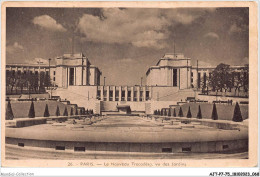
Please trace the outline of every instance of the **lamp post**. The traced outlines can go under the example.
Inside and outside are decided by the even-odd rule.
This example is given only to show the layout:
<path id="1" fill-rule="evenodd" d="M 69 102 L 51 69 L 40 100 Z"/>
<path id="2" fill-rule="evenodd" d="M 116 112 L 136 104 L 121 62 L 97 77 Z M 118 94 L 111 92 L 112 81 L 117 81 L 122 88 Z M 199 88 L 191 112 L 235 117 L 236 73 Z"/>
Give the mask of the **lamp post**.
<path id="1" fill-rule="evenodd" d="M 39 60 L 38 62 L 37 60 L 38 66 L 39 64 L 38 75 L 38 88 L 39 90 L 38 91 L 40 92 L 40 64 L 43 64 L 43 62 Z"/>

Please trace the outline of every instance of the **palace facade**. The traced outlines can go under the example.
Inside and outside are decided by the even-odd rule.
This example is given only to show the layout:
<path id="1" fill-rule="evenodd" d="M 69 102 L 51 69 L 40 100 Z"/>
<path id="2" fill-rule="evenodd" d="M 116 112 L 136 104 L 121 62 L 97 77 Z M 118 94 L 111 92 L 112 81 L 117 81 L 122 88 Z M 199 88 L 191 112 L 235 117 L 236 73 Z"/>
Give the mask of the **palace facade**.
<path id="1" fill-rule="evenodd" d="M 55 65 L 37 64 L 6 64 L 6 72 L 17 73 L 23 73 L 38 74 L 42 72 L 49 74 L 52 82 L 58 88 L 51 94 L 59 96 L 63 99 L 69 100 L 73 103 L 77 103 L 78 105 L 87 109 L 92 109 L 97 113 L 108 111 L 115 111 L 117 105 L 124 104 L 130 105 L 132 110 L 139 112 L 151 112 L 158 108 L 176 104 L 187 99 L 187 97 L 195 97 L 195 91 L 201 88 L 201 80 L 205 80 L 212 75 L 210 74 L 216 67 L 209 67 L 191 66 L 191 59 L 186 57 L 180 53 L 167 53 L 161 58 L 159 60 L 156 65 L 149 68 L 146 73 L 146 85 L 124 86 L 100 85 L 100 78 L 102 73 L 97 66 L 91 64 L 88 58 L 82 53 L 77 54 L 65 54 L 62 56 L 55 58 Z M 231 66 L 231 68 L 237 71 L 242 71 L 245 66 Z"/>

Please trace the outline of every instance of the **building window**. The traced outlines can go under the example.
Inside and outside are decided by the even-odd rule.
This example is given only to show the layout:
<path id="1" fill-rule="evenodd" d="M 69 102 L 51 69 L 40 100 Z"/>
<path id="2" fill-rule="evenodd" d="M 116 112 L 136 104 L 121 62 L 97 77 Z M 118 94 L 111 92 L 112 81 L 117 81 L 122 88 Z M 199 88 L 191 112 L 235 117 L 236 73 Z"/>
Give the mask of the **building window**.
<path id="1" fill-rule="evenodd" d="M 198 73 L 198 84 L 197 82 L 198 88 L 200 88 L 201 77 L 201 73 Z"/>
<path id="2" fill-rule="evenodd" d="M 65 146 L 56 146 L 55 149 L 58 150 L 65 150 Z"/>
<path id="3" fill-rule="evenodd" d="M 138 100 L 143 101 L 143 91 L 140 91 L 140 99 Z"/>
<path id="4" fill-rule="evenodd" d="M 171 153 L 172 152 L 172 148 L 162 148 L 162 152 L 167 153 Z"/>
<path id="5" fill-rule="evenodd" d="M 203 81 L 205 85 L 206 83 L 207 77 L 205 72 L 203 75 Z"/>
<path id="6" fill-rule="evenodd" d="M 123 101 L 125 101 L 125 92 L 126 91 L 122 90 L 121 95 L 122 98 L 120 99 Z"/>
<path id="7" fill-rule="evenodd" d="M 193 72 L 191 72 L 191 77 L 193 77 Z"/>
<path id="8" fill-rule="evenodd" d="M 131 101 L 131 91 L 128 91 L 128 96 L 127 101 Z"/>
<path id="9" fill-rule="evenodd" d="M 191 152 L 191 147 L 182 147 L 182 152 Z"/>
<path id="10" fill-rule="evenodd" d="M 18 146 L 23 147 L 24 147 L 24 143 L 18 143 Z"/>
<path id="11" fill-rule="evenodd" d="M 55 81 L 55 77 L 53 77 L 53 81 Z"/>
<path id="12" fill-rule="evenodd" d="M 83 152 L 85 152 L 85 147 L 74 147 L 74 151 Z"/>
<path id="13" fill-rule="evenodd" d="M 137 91 L 134 91 L 134 101 L 137 101 Z"/>
<path id="14" fill-rule="evenodd" d="M 119 101 L 119 90 L 116 90 L 115 93 L 115 101 Z"/>
<path id="15" fill-rule="evenodd" d="M 146 101 L 150 99 L 149 96 L 149 91 L 146 91 Z"/>
<path id="16" fill-rule="evenodd" d="M 100 100 L 101 98 L 101 91 L 99 90 L 97 90 L 97 99 Z"/>
<path id="17" fill-rule="evenodd" d="M 55 73 L 57 72 L 53 71 L 53 75 L 57 74 Z M 69 69 L 74 69 L 72 68 L 71 68 Z"/>
<path id="18" fill-rule="evenodd" d="M 70 68 L 69 73 L 69 85 L 74 85 L 74 68 Z M 55 76 L 55 72 L 54 70 L 54 74 Z"/>
<path id="19" fill-rule="evenodd" d="M 113 91 L 109 91 L 109 101 L 113 101 Z"/>
<path id="20" fill-rule="evenodd" d="M 173 69 L 173 86 L 177 86 L 177 69 Z"/>
<path id="21" fill-rule="evenodd" d="M 107 101 L 107 90 L 104 90 L 103 94 L 104 100 L 105 101 Z"/>

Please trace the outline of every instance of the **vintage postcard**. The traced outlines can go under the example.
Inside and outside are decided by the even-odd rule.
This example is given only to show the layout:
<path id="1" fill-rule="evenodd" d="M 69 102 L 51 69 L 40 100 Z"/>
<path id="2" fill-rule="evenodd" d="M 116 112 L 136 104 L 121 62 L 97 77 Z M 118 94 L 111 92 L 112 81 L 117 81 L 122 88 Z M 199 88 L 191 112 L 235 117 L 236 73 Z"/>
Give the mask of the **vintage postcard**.
<path id="1" fill-rule="evenodd" d="M 252 167 L 257 165 L 258 157 L 258 78 L 258 55 L 257 2 L 251 2 L 3 2 L 2 7 L 2 119 L 2 166 L 7 167 Z"/>

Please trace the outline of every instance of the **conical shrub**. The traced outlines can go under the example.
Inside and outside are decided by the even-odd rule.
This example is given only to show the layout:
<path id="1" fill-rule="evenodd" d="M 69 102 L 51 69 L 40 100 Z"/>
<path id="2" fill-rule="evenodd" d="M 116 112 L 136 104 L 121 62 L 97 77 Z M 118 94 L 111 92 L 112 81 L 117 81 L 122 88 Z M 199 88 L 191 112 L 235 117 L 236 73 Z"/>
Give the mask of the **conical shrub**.
<path id="1" fill-rule="evenodd" d="M 86 112 L 87 116 L 89 114 L 89 110 L 87 108 Z"/>
<path id="2" fill-rule="evenodd" d="M 35 113 L 34 104 L 32 100 L 30 107 L 28 115 L 29 118 L 34 118 L 35 117 Z"/>
<path id="3" fill-rule="evenodd" d="M 174 107 L 173 117 L 176 117 L 176 109 Z"/>
<path id="4" fill-rule="evenodd" d="M 234 111 L 233 118 L 232 120 L 235 122 L 242 122 L 243 120 L 240 108 L 238 103 L 236 103 Z"/>
<path id="5" fill-rule="evenodd" d="M 49 117 L 50 116 L 48 108 L 48 104 L 46 104 L 44 113 L 44 117 Z"/>
<path id="6" fill-rule="evenodd" d="M 218 120 L 218 116 L 217 112 L 216 105 L 214 102 L 213 106 L 212 117 L 213 120 Z"/>
<path id="7" fill-rule="evenodd" d="M 157 115 L 157 110 L 154 110 L 154 115 Z"/>
<path id="8" fill-rule="evenodd" d="M 201 108 L 199 104 L 197 117 L 198 119 L 202 119 L 202 117 Z"/>
<path id="9" fill-rule="evenodd" d="M 67 107 L 65 107 L 64 111 L 63 116 L 68 116 L 68 114 Z"/>
<path id="10" fill-rule="evenodd" d="M 73 108 L 71 106 L 70 116 L 74 115 L 73 110 Z"/>
<path id="11" fill-rule="evenodd" d="M 187 117 L 186 115 L 187 118 L 191 118 L 192 116 L 190 108 L 190 105 L 187 113 Z"/>
<path id="12" fill-rule="evenodd" d="M 178 117 L 183 117 L 183 112 L 181 107 L 180 106 Z"/>
<path id="13" fill-rule="evenodd" d="M 57 106 L 55 115 L 58 116 L 60 116 L 60 112 L 58 104 Z"/>
<path id="14" fill-rule="evenodd" d="M 14 117 L 11 105 L 10 100 L 8 100 L 8 104 L 7 105 L 5 119 L 8 120 L 13 120 Z"/>

